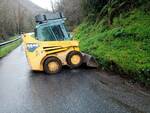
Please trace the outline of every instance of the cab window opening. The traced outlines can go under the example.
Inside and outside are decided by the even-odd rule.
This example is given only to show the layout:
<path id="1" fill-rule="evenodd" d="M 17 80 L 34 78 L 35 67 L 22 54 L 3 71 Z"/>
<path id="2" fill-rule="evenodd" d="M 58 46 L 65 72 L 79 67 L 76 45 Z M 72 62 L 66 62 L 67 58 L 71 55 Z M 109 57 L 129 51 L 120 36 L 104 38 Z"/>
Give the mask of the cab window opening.
<path id="1" fill-rule="evenodd" d="M 37 38 L 39 39 L 37 40 L 46 41 L 58 41 L 56 40 L 60 41 L 65 40 L 65 36 L 62 30 L 60 25 L 55 25 L 53 26 L 49 26 L 41 28 L 41 36 Z M 37 32 L 36 30 L 35 32 Z M 37 33 L 36 34 L 37 36 Z"/>

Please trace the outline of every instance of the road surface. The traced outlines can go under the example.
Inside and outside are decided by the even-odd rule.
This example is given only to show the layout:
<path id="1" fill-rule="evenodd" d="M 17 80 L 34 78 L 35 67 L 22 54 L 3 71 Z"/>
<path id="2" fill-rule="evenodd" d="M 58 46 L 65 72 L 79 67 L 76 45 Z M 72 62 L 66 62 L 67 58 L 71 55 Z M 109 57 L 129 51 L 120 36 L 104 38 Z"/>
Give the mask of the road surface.
<path id="1" fill-rule="evenodd" d="M 65 68 L 60 74 L 53 76 L 48 76 L 41 72 L 31 72 L 26 60 L 22 47 L 20 46 L 4 58 L 0 59 L 0 113 L 150 113 L 150 97 L 149 93 L 144 92 L 131 86 L 126 83 L 124 79 L 114 75 L 107 75 L 107 73 L 97 71 L 96 69 L 88 69 L 84 68 L 80 69 L 72 70 Z"/>

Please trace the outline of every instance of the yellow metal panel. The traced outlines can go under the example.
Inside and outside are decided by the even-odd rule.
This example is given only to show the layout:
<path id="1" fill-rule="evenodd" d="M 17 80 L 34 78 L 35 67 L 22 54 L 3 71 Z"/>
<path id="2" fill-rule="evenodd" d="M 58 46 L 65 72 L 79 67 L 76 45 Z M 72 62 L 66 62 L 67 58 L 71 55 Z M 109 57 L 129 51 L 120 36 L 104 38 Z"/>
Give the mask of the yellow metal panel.
<path id="1" fill-rule="evenodd" d="M 25 52 L 29 63 L 33 71 L 34 70 L 43 71 L 43 64 L 45 59 L 51 56 L 55 56 L 60 59 L 63 65 L 67 65 L 66 60 L 67 54 L 72 51 L 77 50 L 75 51 L 80 51 L 79 46 L 79 42 L 77 41 L 39 41 L 27 34 L 25 34 L 23 38 L 23 40 L 24 44 L 23 44 L 25 48 Z M 30 52 L 27 48 L 28 43 L 29 44 L 37 44 L 38 46 L 38 48 L 34 51 Z"/>

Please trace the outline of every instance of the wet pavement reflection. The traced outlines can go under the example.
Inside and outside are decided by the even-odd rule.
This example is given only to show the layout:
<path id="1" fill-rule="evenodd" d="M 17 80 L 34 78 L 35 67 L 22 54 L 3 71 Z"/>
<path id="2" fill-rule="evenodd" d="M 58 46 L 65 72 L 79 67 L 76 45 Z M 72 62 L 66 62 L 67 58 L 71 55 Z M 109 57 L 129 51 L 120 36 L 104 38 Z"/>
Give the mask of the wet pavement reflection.
<path id="1" fill-rule="evenodd" d="M 42 72 L 35 72 L 31 71 L 27 63 L 22 47 L 21 46 L 4 58 L 0 59 L 0 113 L 146 113 L 150 112 L 150 95 L 143 95 L 140 93 L 136 92 L 129 88 L 122 85 L 119 86 L 120 82 L 115 83 L 111 83 L 103 78 L 99 77 L 103 74 L 95 69 L 88 69 L 84 68 L 73 70 L 68 69 L 70 68 L 64 68 L 62 72 L 56 75 L 49 76 Z"/>

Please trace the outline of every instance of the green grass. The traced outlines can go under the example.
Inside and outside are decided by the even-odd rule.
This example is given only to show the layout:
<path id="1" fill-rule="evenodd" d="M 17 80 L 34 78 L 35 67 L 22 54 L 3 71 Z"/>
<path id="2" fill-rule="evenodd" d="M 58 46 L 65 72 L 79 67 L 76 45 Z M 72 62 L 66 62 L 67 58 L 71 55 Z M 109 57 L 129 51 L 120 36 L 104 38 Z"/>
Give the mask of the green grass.
<path id="1" fill-rule="evenodd" d="M 112 26 L 110 27 L 107 26 L 105 20 L 96 23 L 88 22 L 87 21 L 82 23 L 76 30 L 75 28 L 75 38 L 79 40 L 80 40 L 80 46 L 82 51 L 93 55 L 97 58 L 101 67 L 106 70 L 111 70 L 121 74 L 126 74 L 136 80 L 146 84 L 146 85 L 150 85 L 150 15 L 138 10 L 135 10 L 131 12 L 122 16 L 115 18 Z"/>
<path id="2" fill-rule="evenodd" d="M 5 56 L 10 53 L 10 52 L 16 48 L 21 44 L 22 40 L 20 39 L 16 41 L 7 45 L 0 47 L 0 58 L 4 57 Z"/>
<path id="3" fill-rule="evenodd" d="M 13 40 L 17 38 L 16 36 L 12 36 L 14 37 L 10 37 L 8 41 Z"/>
<path id="4" fill-rule="evenodd" d="M 10 37 L 5 40 L 3 40 L 0 36 L 0 43 L 1 43 L 12 40 L 16 39 L 16 36 L 11 36 L 13 37 Z"/>

